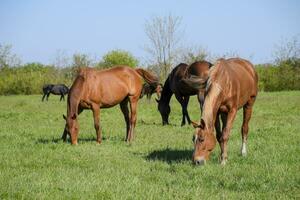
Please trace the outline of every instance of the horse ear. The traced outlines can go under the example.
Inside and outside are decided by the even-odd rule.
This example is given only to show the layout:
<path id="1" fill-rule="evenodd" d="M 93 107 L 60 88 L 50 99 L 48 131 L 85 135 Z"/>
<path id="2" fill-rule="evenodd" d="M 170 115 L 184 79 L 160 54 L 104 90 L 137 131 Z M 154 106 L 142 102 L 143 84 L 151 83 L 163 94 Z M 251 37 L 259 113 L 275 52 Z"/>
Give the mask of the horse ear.
<path id="1" fill-rule="evenodd" d="M 66 121 L 67 119 L 67 118 L 63 113 L 63 117 Z"/>
<path id="2" fill-rule="evenodd" d="M 199 126 L 199 124 L 195 123 L 197 122 L 191 121 L 192 124 L 194 128 L 198 128 Z"/>
<path id="3" fill-rule="evenodd" d="M 205 129 L 206 125 L 204 120 L 202 118 L 200 122 L 199 128 L 204 129 Z"/>
<path id="4" fill-rule="evenodd" d="M 76 115 L 75 112 L 71 118 L 74 120 L 76 119 Z"/>
<path id="5" fill-rule="evenodd" d="M 155 98 L 156 102 L 159 103 L 159 99 Z"/>

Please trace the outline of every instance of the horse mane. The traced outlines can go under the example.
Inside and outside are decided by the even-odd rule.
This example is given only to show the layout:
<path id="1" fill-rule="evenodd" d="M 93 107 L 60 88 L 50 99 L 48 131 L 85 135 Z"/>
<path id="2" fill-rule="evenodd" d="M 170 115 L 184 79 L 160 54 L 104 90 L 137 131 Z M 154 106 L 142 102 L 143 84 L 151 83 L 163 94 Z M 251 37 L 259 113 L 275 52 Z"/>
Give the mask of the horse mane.
<path id="1" fill-rule="evenodd" d="M 219 59 L 218 59 L 215 64 L 210 67 L 208 79 L 206 85 L 206 89 L 205 87 L 206 94 L 211 88 L 213 83 L 216 83 L 216 87 L 217 85 L 221 91 L 222 89 L 222 88 L 219 82 L 218 83 L 218 78 L 221 73 L 222 76 L 226 75 L 223 73 L 226 73 L 222 70 L 223 68 L 224 62 L 226 62 L 227 61 L 223 58 Z"/>

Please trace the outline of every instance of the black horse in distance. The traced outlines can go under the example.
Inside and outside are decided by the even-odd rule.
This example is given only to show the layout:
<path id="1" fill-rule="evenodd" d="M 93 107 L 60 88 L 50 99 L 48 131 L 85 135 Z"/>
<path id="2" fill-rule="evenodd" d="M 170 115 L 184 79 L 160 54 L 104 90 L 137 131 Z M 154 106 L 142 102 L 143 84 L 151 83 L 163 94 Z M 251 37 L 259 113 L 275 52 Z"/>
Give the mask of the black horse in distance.
<path id="1" fill-rule="evenodd" d="M 69 90 L 69 89 L 66 85 L 62 84 L 56 84 L 58 85 L 50 84 L 45 84 L 43 87 L 43 94 L 42 101 L 44 101 L 45 96 L 46 98 L 47 102 L 50 94 L 51 93 L 55 95 L 61 95 L 60 100 L 61 102 L 61 100 L 65 100 L 64 95 L 68 94 Z"/>

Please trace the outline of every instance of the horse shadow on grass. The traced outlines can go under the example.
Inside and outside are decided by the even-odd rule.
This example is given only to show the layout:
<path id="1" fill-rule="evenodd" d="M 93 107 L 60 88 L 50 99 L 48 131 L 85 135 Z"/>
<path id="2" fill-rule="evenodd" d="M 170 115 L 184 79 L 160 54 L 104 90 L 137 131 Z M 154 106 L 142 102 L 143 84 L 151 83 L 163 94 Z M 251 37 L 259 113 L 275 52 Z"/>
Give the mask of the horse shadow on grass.
<path id="1" fill-rule="evenodd" d="M 143 125 L 150 126 L 156 125 L 159 126 L 162 126 L 162 123 L 160 122 L 152 122 L 146 121 L 142 119 L 137 122 Z M 172 126 L 179 127 L 179 124 L 175 124 L 174 122 L 174 124 L 170 123 L 170 124 L 164 126 Z"/>
<path id="2" fill-rule="evenodd" d="M 61 137 L 57 138 L 49 138 L 43 139 L 45 138 L 40 138 L 36 140 L 36 144 L 52 144 L 63 143 L 63 141 Z M 78 143 L 96 143 L 96 138 L 94 137 L 91 137 L 87 138 L 78 138 Z M 104 136 L 103 138 L 102 136 L 102 141 L 110 140 L 111 141 L 117 141 L 122 140 L 118 137 L 110 136 Z M 65 143 L 71 143 L 71 141 L 69 137 Z"/>
<path id="3" fill-rule="evenodd" d="M 152 152 L 146 156 L 146 160 L 151 161 L 161 161 L 166 162 L 169 164 L 192 160 L 191 159 L 193 151 L 191 150 L 180 150 L 165 148 L 167 149 L 160 150 L 156 150 Z"/>
<path id="4" fill-rule="evenodd" d="M 37 139 L 36 143 L 39 144 L 52 144 L 61 143 L 64 141 L 60 138 L 55 138 L 49 139 L 51 138 L 43 139 L 45 138 L 40 138 L 38 139 Z M 83 139 L 78 139 L 78 142 L 89 142 L 96 141 L 96 139 L 94 138 L 81 138 Z M 70 143 L 70 139 L 66 139 L 68 140 L 64 143 Z"/>

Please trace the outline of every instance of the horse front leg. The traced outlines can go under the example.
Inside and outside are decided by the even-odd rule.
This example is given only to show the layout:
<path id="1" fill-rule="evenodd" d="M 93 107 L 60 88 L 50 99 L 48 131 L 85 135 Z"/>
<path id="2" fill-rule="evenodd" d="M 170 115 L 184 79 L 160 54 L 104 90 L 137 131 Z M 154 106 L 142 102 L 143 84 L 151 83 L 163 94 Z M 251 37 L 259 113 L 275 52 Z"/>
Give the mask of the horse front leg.
<path id="1" fill-rule="evenodd" d="M 190 123 L 191 125 L 191 122 L 188 112 L 187 108 L 188 106 L 190 96 L 189 98 L 189 96 L 185 96 L 183 102 L 184 107 L 183 105 L 183 107 L 186 119 L 187 119 L 189 125 Z"/>
<path id="2" fill-rule="evenodd" d="M 46 94 L 45 92 L 42 98 L 42 101 L 44 101 L 44 99 L 46 95 Z"/>
<path id="3" fill-rule="evenodd" d="M 121 102 L 120 105 L 121 110 L 124 116 L 124 117 L 126 124 L 126 137 L 125 141 L 128 141 L 128 139 L 130 128 L 129 110 L 128 107 L 128 98 L 127 98 Z"/>
<path id="4" fill-rule="evenodd" d="M 50 93 L 51 92 L 47 93 L 46 99 L 48 102 L 48 100 Z"/>
<path id="5" fill-rule="evenodd" d="M 224 128 L 223 126 L 222 135 L 220 140 L 221 152 L 221 165 L 225 165 L 227 161 L 228 156 L 227 153 L 227 144 L 229 139 L 230 133 L 233 123 L 234 120 L 237 112 L 237 109 L 234 108 L 227 114 L 226 125 L 223 124 Z"/>
<path id="6" fill-rule="evenodd" d="M 175 96 L 177 100 L 180 104 L 182 109 L 182 119 L 181 126 L 184 126 L 185 124 L 185 110 L 184 106 L 185 108 L 184 101 L 183 96 L 182 96 L 179 94 L 175 94 Z"/>

